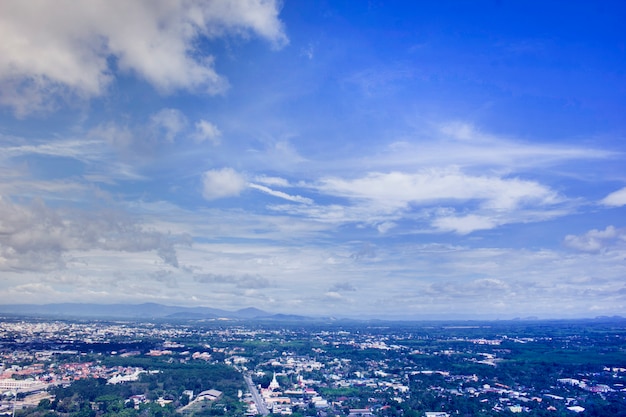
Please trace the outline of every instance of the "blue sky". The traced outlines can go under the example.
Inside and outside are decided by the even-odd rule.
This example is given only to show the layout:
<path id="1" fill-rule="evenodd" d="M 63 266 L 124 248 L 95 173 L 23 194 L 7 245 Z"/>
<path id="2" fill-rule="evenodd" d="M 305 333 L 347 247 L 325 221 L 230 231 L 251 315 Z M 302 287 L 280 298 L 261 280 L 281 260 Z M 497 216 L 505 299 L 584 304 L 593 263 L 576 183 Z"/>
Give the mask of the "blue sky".
<path id="1" fill-rule="evenodd" d="M 622 2 L 391 2 L 242 0 L 238 1 L 95 0 L 81 1 L 8 1 L 0 3 L 0 230 L 0 303 L 99 302 L 144 302 L 234 309 L 252 306 L 274 312 L 345 317 L 438 318 L 588 317 L 626 314 L 626 36 L 623 25 L 626 9 Z"/>

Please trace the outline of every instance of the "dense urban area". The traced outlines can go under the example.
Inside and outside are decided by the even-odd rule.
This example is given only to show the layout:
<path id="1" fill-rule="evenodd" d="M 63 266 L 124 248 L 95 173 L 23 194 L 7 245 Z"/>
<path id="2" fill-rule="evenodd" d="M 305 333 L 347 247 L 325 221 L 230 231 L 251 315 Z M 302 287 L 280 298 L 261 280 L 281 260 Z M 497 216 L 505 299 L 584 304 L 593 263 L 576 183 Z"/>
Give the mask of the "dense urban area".
<path id="1" fill-rule="evenodd" d="M 0 413 L 22 417 L 185 416 L 230 416 L 279 415 L 332 417 L 382 417 L 513 416 L 626 416 L 626 321 L 616 318 L 576 321 L 414 322 L 401 323 L 341 321 L 313 322 L 288 322 L 225 320 L 138 321 L 69 320 L 15 317 L 0 318 Z"/>

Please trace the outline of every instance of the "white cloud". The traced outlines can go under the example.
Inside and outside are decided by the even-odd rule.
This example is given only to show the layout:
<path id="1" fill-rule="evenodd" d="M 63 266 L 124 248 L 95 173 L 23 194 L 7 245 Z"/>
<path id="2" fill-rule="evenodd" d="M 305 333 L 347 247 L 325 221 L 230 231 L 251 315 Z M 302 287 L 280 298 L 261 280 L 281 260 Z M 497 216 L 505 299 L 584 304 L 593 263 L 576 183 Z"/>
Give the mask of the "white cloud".
<path id="1" fill-rule="evenodd" d="M 390 230 L 397 226 L 396 223 L 392 222 L 383 222 L 377 226 L 377 230 L 382 234 L 384 234 L 388 232 Z"/>
<path id="2" fill-rule="evenodd" d="M 33 154 L 74 158 L 78 160 L 85 161 L 96 157 L 100 154 L 95 150 L 102 140 L 109 141 L 115 139 L 111 136 L 120 135 L 126 136 L 126 133 L 115 128 L 104 126 L 95 129 L 88 139 L 79 140 L 75 139 L 61 140 L 53 142 L 39 143 L 24 145 L 2 147 L 2 156 L 7 157 L 12 157 Z"/>
<path id="3" fill-rule="evenodd" d="M 306 158 L 302 156 L 292 144 L 287 140 L 282 139 L 278 140 L 274 140 L 274 138 L 263 138 L 261 148 L 253 149 L 249 149 L 245 155 L 241 155 L 242 158 L 249 158 L 246 162 L 260 170 L 266 169 L 275 172 L 284 172 L 282 173 L 297 171 L 301 169 L 302 165 L 308 162 Z"/>
<path id="4" fill-rule="evenodd" d="M 460 140 L 467 140 L 484 139 L 485 137 L 482 133 L 478 132 L 473 125 L 467 123 L 459 122 L 449 122 L 441 125 L 441 132 L 455 139 Z"/>
<path id="5" fill-rule="evenodd" d="M 114 123 L 106 123 L 95 127 L 88 132 L 86 136 L 90 139 L 99 139 L 109 144 L 113 148 L 119 150 L 125 150 L 133 146 L 136 141 L 136 135 L 127 127 L 118 125 Z"/>
<path id="6" fill-rule="evenodd" d="M 611 225 L 602 230 L 593 229 L 582 235 L 567 235 L 564 239 L 564 244 L 568 247 L 585 252 L 596 252 L 603 251 L 615 248 L 617 245 L 626 243 L 626 229 L 618 229 Z"/>
<path id="7" fill-rule="evenodd" d="M 454 200 L 459 201 L 478 200 L 483 202 L 484 207 L 495 210 L 512 210 L 526 204 L 539 205 L 552 204 L 559 201 L 558 195 L 547 187 L 532 181 L 515 178 L 501 178 L 494 176 L 475 176 L 465 174 L 458 170 L 425 170 L 415 173 L 392 172 L 388 173 L 370 173 L 363 177 L 355 179 L 329 178 L 321 180 L 317 188 L 328 194 L 350 198 L 376 201 L 380 206 L 403 207 L 409 204 L 426 204 L 438 201 Z"/>
<path id="8" fill-rule="evenodd" d="M 206 171 L 203 175 L 203 197 L 207 200 L 212 200 L 239 195 L 246 187 L 247 183 L 245 177 L 231 168 L 222 168 L 224 169 Z"/>
<path id="9" fill-rule="evenodd" d="M 270 209 L 280 213 L 284 213 L 297 218 L 303 217 L 327 224 L 336 225 L 353 222 L 378 223 L 388 220 L 391 215 L 394 218 L 398 215 L 397 210 L 387 210 L 362 204 L 349 206 L 349 205 L 332 204 L 328 205 L 275 204 L 267 207 Z"/>
<path id="10" fill-rule="evenodd" d="M 212 284 L 233 285 L 239 288 L 246 289 L 260 289 L 267 288 L 272 286 L 271 282 L 262 276 L 256 275 L 246 274 L 238 276 L 234 275 L 226 275 L 209 273 L 195 275 L 192 279 L 196 282 L 206 284 Z"/>
<path id="11" fill-rule="evenodd" d="M 213 124 L 205 120 L 199 120 L 195 125 L 196 131 L 193 138 L 198 142 L 210 141 L 213 145 L 217 145 L 220 143 L 221 131 Z"/>
<path id="12" fill-rule="evenodd" d="M 340 294 L 340 293 L 333 291 L 329 291 L 325 293 L 324 296 L 326 298 L 330 301 L 343 301 L 345 297 Z"/>
<path id="13" fill-rule="evenodd" d="M 250 182 L 249 187 L 261 191 L 270 195 L 284 199 L 290 201 L 306 204 L 312 204 L 313 200 L 309 198 L 303 197 L 299 195 L 292 195 L 285 193 L 281 191 L 274 190 L 262 185 L 251 183 Z"/>
<path id="14" fill-rule="evenodd" d="M 311 60 L 314 58 L 315 54 L 315 49 L 314 44 L 310 43 L 305 47 L 301 48 L 300 55 L 305 57 Z"/>
<path id="15" fill-rule="evenodd" d="M 466 171 L 477 170 L 483 172 L 489 169 L 504 172 L 518 172 L 522 170 L 535 170 L 539 167 L 559 165 L 578 160 L 599 160 L 619 157 L 616 152 L 600 149 L 574 145 L 560 146 L 551 144 L 526 142 L 484 132 L 467 123 L 457 122 L 450 122 L 438 126 L 434 130 L 429 128 L 422 132 L 410 133 L 387 145 L 372 156 L 344 161 L 338 166 L 349 170 L 366 165 L 369 169 L 381 171 L 426 169 L 436 167 L 457 167 Z M 568 175 L 576 175 L 578 171 L 568 172 Z"/>
<path id="16" fill-rule="evenodd" d="M 303 217 L 330 224 L 352 223 L 374 227 L 381 233 L 390 233 L 402 219 L 403 226 L 398 233 L 431 232 L 446 232 L 451 231 L 461 234 L 467 234 L 479 230 L 488 230 L 505 224 L 543 221 L 570 213 L 573 204 L 549 187 L 534 181 L 490 175 L 472 175 L 455 168 L 444 169 L 423 169 L 413 173 L 395 171 L 387 173 L 373 172 L 356 178 L 326 177 L 315 183 L 300 183 L 296 186 L 313 189 L 322 196 L 318 201 L 329 201 L 328 197 L 332 198 L 329 204 L 320 203 L 303 206 L 274 204 L 268 207 L 275 211 Z"/>
<path id="17" fill-rule="evenodd" d="M 258 176 L 256 177 L 255 177 L 254 181 L 265 185 L 270 186 L 289 187 L 290 185 L 288 181 L 286 179 L 278 177 Z"/>
<path id="18" fill-rule="evenodd" d="M 187 125 L 187 119 L 179 110 L 167 108 L 168 109 L 163 109 L 155 114 L 151 118 L 151 122 L 153 126 L 157 131 L 161 131 L 166 141 L 173 142 L 178 135 L 184 130 Z"/>
<path id="19" fill-rule="evenodd" d="M 174 245 L 185 241 L 189 243 L 185 236 L 171 236 L 151 230 L 145 230 L 142 225 L 134 222 L 127 216 L 114 212 L 101 211 L 96 213 L 55 209 L 50 208 L 39 200 L 30 205 L 19 205 L 5 199 L 0 199 L 0 270 L 34 270 L 45 271 L 62 269 L 66 262 L 65 254 L 71 251 L 87 251 L 93 249 L 99 249 L 115 252 L 155 252 L 164 262 L 173 266 L 179 266 Z"/>
<path id="20" fill-rule="evenodd" d="M 584 316 L 589 306 L 601 304 L 622 311 L 623 300 L 617 298 L 623 286 L 624 267 L 620 261 L 616 264 L 616 255 L 607 252 L 581 253 L 561 253 L 557 251 L 435 245 L 421 245 L 399 240 L 376 246 L 374 255 L 353 256 L 362 247 L 364 242 L 326 242 L 322 245 L 315 245 L 298 233 L 296 239 L 305 243 L 296 245 L 287 238 L 288 228 L 271 237 L 282 241 L 260 238 L 254 232 L 261 227 L 272 228 L 275 218 L 261 222 L 257 215 L 252 221 L 246 213 L 223 212 L 231 219 L 206 211 L 190 214 L 206 220 L 186 219 L 184 211 L 171 213 L 172 218 L 187 223 L 195 236 L 234 236 L 232 226 L 247 222 L 250 234 L 234 234 L 245 239 L 234 244 L 212 239 L 211 243 L 196 242 L 193 246 L 176 246 L 179 269 L 155 262 L 154 252 L 127 253 L 101 249 L 66 251 L 64 257 L 64 269 L 55 271 L 50 262 L 38 272 L 4 270 L 0 290 L 1 298 L 7 302 L 22 289 L 31 291 L 32 303 L 48 294 L 56 300 L 128 301 L 137 302 L 153 301 L 171 304 L 187 304 L 195 296 L 197 303 L 230 309 L 255 305 L 271 311 L 288 312 L 293 300 L 301 300 L 300 314 L 337 314 L 341 316 L 366 317 L 384 314 L 407 318 L 421 316 L 421 311 L 440 317 L 452 314 L 485 315 L 491 318 L 533 314 L 542 317 Z M 369 311 L 358 304 L 329 309 L 320 300 L 356 295 L 355 288 L 360 299 L 369 299 Z M 593 235 L 610 236 L 614 232 L 610 229 L 594 231 Z M 552 309 L 555 297 L 562 301 L 557 312 Z M 491 304 L 496 301 L 504 305 L 499 314 Z M 252 288 L 256 293 L 243 293 Z M 262 297 L 271 297 L 273 304 Z M 449 312 L 452 304 L 456 313 Z"/>
<path id="21" fill-rule="evenodd" d="M 18 140 L 16 145 L 0 146 L 0 172 L 4 181 L 0 183 L 0 194 L 30 199 L 35 197 L 60 201 L 75 201 L 80 200 L 93 201 L 94 193 L 102 192 L 92 183 L 114 184 L 119 180 L 145 181 L 146 177 L 139 173 L 141 165 L 136 155 L 125 161 L 116 158 L 116 150 L 126 153 L 135 140 L 134 134 L 129 129 L 111 124 L 104 124 L 89 131 L 81 138 L 73 138 L 48 141 L 32 140 Z M 54 161 L 64 161 L 70 166 L 74 166 L 75 170 L 63 174 L 55 172 Z M 48 176 L 48 172 L 52 172 L 52 177 Z M 53 165 L 49 166 L 51 160 Z"/>
<path id="22" fill-rule="evenodd" d="M 59 96 L 75 95 L 84 98 L 101 95 L 114 77 L 114 70 L 110 62 L 115 61 L 115 66 L 124 72 L 138 75 L 164 93 L 179 89 L 201 90 L 210 94 L 222 93 L 227 87 L 227 81 L 215 71 L 212 56 L 205 51 L 196 49 L 194 42 L 200 36 L 215 38 L 231 34 L 246 37 L 253 33 L 268 40 L 277 48 L 288 42 L 279 16 L 279 2 L 270 0 L 248 0 L 232 2 L 228 0 L 198 1 L 138 0 L 129 2 L 122 0 L 57 1 L 37 0 L 33 1 L 7 0 L 0 3 L 0 79 L 4 85 L 0 93 L 0 104 L 12 107 L 19 116 L 50 107 Z"/>
<path id="23" fill-rule="evenodd" d="M 438 218 L 433 221 L 433 226 L 442 231 L 453 231 L 460 234 L 467 234 L 479 230 L 486 230 L 491 229 L 497 226 L 497 224 L 492 218 L 471 214 L 473 215 L 459 216 L 447 216 Z"/>
<path id="24" fill-rule="evenodd" d="M 607 196 L 602 200 L 601 199 L 601 204 L 612 207 L 620 207 L 626 205 L 626 187 L 623 188 L 612 193 Z"/>

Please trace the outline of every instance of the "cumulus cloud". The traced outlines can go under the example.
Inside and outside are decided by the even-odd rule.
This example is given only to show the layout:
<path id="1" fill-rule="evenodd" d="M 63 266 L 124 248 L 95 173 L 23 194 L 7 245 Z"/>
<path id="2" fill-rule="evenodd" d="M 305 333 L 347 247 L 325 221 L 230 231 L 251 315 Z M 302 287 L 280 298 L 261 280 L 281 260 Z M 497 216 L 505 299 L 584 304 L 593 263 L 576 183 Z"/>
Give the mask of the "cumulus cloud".
<path id="1" fill-rule="evenodd" d="M 188 119 L 180 110 L 172 108 L 164 108 L 153 114 L 146 120 L 141 122 L 121 124 L 112 121 L 104 122 L 90 129 L 85 135 L 85 139 L 67 139 L 55 141 L 50 141 L 38 147 L 31 147 L 22 146 L 22 153 L 29 153 L 52 154 L 65 151 L 66 155 L 84 161 L 102 163 L 104 159 L 113 160 L 120 156 L 128 160 L 132 160 L 134 167 L 138 166 L 137 161 L 147 162 L 158 154 L 164 148 L 164 144 L 171 144 L 179 142 L 181 138 L 188 137 L 198 143 L 209 140 L 215 145 L 219 144 L 220 131 L 213 125 L 208 122 L 201 120 L 191 127 Z"/>
<path id="2" fill-rule="evenodd" d="M 39 200 L 28 206 L 15 204 L 5 199 L 0 199 L 0 271 L 18 270 L 49 271 L 65 267 L 65 254 L 71 251 L 87 251 L 95 249 L 117 252 L 148 252 L 153 251 L 167 264 L 177 267 L 178 261 L 175 248 L 175 244 L 190 244 L 190 238 L 186 236 L 169 236 L 156 231 L 145 230 L 138 224 L 131 221 L 128 217 L 112 212 L 102 212 L 91 214 L 83 212 L 71 212 L 52 209 Z"/>
<path id="3" fill-rule="evenodd" d="M 626 205 L 626 187 L 623 188 L 612 193 L 611 193 L 602 200 L 601 199 L 601 204 L 612 207 L 620 207 Z"/>
<path id="4" fill-rule="evenodd" d="M 626 244 L 626 229 L 618 229 L 611 225 L 602 230 L 593 229 L 582 235 L 567 235 L 564 239 L 565 246 L 584 252 L 598 252 L 612 248 L 617 244 Z"/>
<path id="5" fill-rule="evenodd" d="M 0 77 L 4 87 L 0 93 L 0 103 L 12 107 L 19 116 L 50 107 L 55 97 L 71 95 L 87 98 L 101 95 L 114 78 L 116 69 L 140 76 L 162 92 L 184 89 L 200 90 L 210 94 L 222 93 L 227 87 L 227 81 L 215 71 L 213 56 L 198 47 L 197 39 L 201 37 L 216 38 L 229 35 L 248 37 L 252 34 L 265 38 L 278 48 L 288 43 L 282 23 L 279 19 L 279 2 L 270 0 L 248 0 L 232 2 L 228 0 L 198 1 L 141 0 L 129 2 L 121 0 L 94 0 L 75 2 L 69 0 L 51 1 L 40 0 L 25 2 L 17 0 L 7 0 L 0 4 Z"/>
<path id="6" fill-rule="evenodd" d="M 221 131 L 212 123 L 201 119 L 194 124 L 193 130 L 187 130 L 188 124 L 187 118 L 179 109 L 165 108 L 150 117 L 150 126 L 157 136 L 164 139 L 168 142 L 173 142 L 184 133 L 189 134 L 189 137 L 198 143 L 209 141 L 214 145 L 220 144 Z"/>
<path id="7" fill-rule="evenodd" d="M 195 125 L 196 130 L 193 136 L 194 140 L 198 142 L 202 142 L 209 141 L 214 145 L 218 145 L 220 143 L 221 131 L 212 123 L 205 120 L 199 120 Z"/>
<path id="8" fill-rule="evenodd" d="M 202 195 L 207 200 L 214 200 L 227 197 L 237 196 L 244 190 L 247 184 L 245 177 L 231 168 L 219 169 L 206 171 L 203 175 L 203 190 Z"/>
<path id="9" fill-rule="evenodd" d="M 187 125 L 187 119 L 179 110 L 167 108 L 168 109 L 163 109 L 152 116 L 151 121 L 152 127 L 158 132 L 162 134 L 166 141 L 173 142 L 178 135 L 184 130 Z"/>

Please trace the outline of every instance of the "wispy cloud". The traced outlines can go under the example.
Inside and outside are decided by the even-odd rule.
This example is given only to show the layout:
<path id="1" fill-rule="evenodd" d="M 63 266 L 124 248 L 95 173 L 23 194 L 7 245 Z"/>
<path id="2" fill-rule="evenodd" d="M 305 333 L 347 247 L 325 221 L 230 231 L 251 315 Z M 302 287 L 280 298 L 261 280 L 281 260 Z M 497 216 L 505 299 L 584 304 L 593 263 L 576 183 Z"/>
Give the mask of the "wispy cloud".
<path id="1" fill-rule="evenodd" d="M 258 176 L 254 178 L 254 181 L 263 184 L 267 186 L 289 187 L 291 186 L 287 180 L 283 178 L 277 177 L 270 177 L 263 175 L 262 176 Z"/>
<path id="2" fill-rule="evenodd" d="M 286 206 L 272 206 L 273 209 L 327 221 L 374 223 L 383 234 L 391 230 L 398 219 L 414 218 L 420 210 L 429 210 L 418 216 L 423 221 L 429 221 L 435 230 L 454 231 L 463 234 L 477 230 L 490 229 L 503 224 L 541 220 L 567 213 L 567 208 L 563 205 L 567 199 L 545 186 L 534 181 L 494 176 L 477 176 L 464 173 L 457 169 L 423 170 L 415 173 L 394 172 L 386 173 L 376 172 L 354 179 L 328 177 L 308 186 L 319 194 L 341 199 L 345 202 L 304 208 L 298 208 Z M 456 213 L 454 207 L 464 204 L 466 213 Z M 448 210 L 441 209 L 449 206 Z"/>
<path id="3" fill-rule="evenodd" d="M 25 144 L 13 146 L 7 146 L 2 148 L 2 155 L 5 157 L 14 157 L 28 155 L 37 155 L 56 156 L 72 158 L 83 161 L 92 161 L 97 159 L 101 159 L 101 141 L 97 139 L 66 139 L 68 140 L 48 141 L 35 144 Z"/>
<path id="4" fill-rule="evenodd" d="M 626 205 L 626 187 L 611 193 L 601 200 L 601 204 L 612 207 L 620 207 Z"/>
<path id="5" fill-rule="evenodd" d="M 524 141 L 510 137 L 494 135 L 480 130 L 470 123 L 458 122 L 448 122 L 433 126 L 427 130 L 414 133 L 408 132 L 404 136 L 380 149 L 375 155 L 366 155 L 354 162 L 377 169 L 387 169 L 391 167 L 406 169 L 442 167 L 455 167 L 466 170 L 498 170 L 502 172 L 522 172 L 540 168 L 544 169 L 574 161 L 606 160 L 619 158 L 621 154 L 615 151 L 588 146 L 574 145 L 563 146 L 555 144 Z M 350 167 L 351 163 L 347 161 L 346 166 Z"/>
<path id="6" fill-rule="evenodd" d="M 309 198 L 304 197 L 297 195 L 291 195 L 281 191 L 275 190 L 260 184 L 249 183 L 248 185 L 249 187 L 260 191 L 270 195 L 290 201 L 306 204 L 312 204 L 313 200 Z"/>
<path id="7" fill-rule="evenodd" d="M 194 281 L 204 284 L 217 284 L 232 285 L 239 288 L 252 289 L 257 289 L 268 288 L 272 286 L 269 280 L 258 275 L 254 275 L 246 274 L 238 276 L 234 275 L 224 275 L 218 274 L 207 273 L 203 274 L 198 274 L 193 277 Z"/>
<path id="8" fill-rule="evenodd" d="M 410 203 L 419 204 L 442 200 L 480 200 L 484 207 L 500 210 L 509 210 L 525 204 L 554 204 L 560 200 L 556 192 L 535 182 L 516 178 L 502 178 L 494 176 L 480 176 L 470 175 L 454 170 L 426 170 L 415 173 L 392 172 L 388 173 L 370 173 L 357 179 L 323 178 L 315 188 L 331 195 L 356 199 L 375 201 L 382 206 L 403 207 Z"/>

